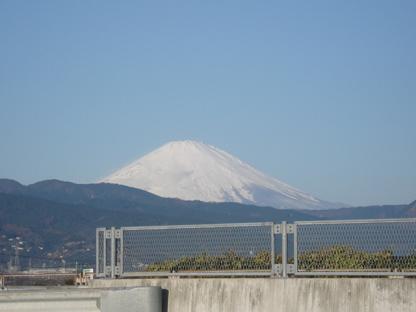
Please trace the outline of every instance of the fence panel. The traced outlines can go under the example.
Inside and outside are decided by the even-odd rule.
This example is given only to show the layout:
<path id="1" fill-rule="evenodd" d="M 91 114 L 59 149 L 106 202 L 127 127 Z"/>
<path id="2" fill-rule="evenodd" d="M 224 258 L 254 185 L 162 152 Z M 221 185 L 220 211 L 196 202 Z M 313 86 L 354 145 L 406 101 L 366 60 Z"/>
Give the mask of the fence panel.
<path id="1" fill-rule="evenodd" d="M 121 227 L 122 238 L 121 243 L 122 265 L 121 263 L 121 276 L 131 276 L 186 275 L 271 275 L 275 261 L 274 244 L 274 230 L 273 223 L 243 223 L 237 224 L 186 225 L 174 226 Z"/>
<path id="2" fill-rule="evenodd" d="M 364 220 L 295 222 L 294 241 L 295 275 L 416 275 L 416 219 L 387 219 L 385 220 Z"/>

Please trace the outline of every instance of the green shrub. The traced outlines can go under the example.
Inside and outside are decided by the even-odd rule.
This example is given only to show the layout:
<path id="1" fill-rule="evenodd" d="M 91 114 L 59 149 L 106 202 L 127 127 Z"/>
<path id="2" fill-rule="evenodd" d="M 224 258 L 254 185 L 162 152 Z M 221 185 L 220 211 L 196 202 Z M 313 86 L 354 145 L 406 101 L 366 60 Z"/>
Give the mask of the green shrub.
<path id="1" fill-rule="evenodd" d="M 217 255 L 209 255 L 205 253 L 195 256 L 188 256 L 177 259 L 170 259 L 160 262 L 151 264 L 147 266 L 146 271 L 151 272 L 166 272 L 195 271 L 224 271 L 247 270 L 270 270 L 271 266 L 271 256 L 269 251 L 261 251 L 254 255 L 255 256 L 247 257 L 241 256 L 230 250 L 223 254 Z"/>
<path id="2" fill-rule="evenodd" d="M 394 256 L 392 250 L 385 250 L 377 252 L 368 252 L 356 250 L 349 246 L 333 246 L 316 251 L 303 252 L 298 259 L 298 269 L 304 271 L 344 270 L 349 271 L 371 270 L 376 271 L 395 271 L 407 269 L 416 269 L 416 255 L 406 256 Z"/>
<path id="3" fill-rule="evenodd" d="M 298 256 L 298 270 L 304 271 L 391 271 L 416 270 L 416 255 L 400 256 L 394 256 L 392 250 L 385 250 L 373 253 L 364 251 L 356 250 L 349 246 L 336 245 L 318 250 L 303 252 Z M 252 256 L 244 256 L 238 255 L 235 251 L 229 250 L 223 254 L 217 255 L 210 255 L 204 253 L 194 256 L 186 256 L 176 259 L 169 259 L 148 265 L 145 271 L 152 272 L 210 271 L 264 270 L 271 270 L 271 255 L 269 251 L 261 251 Z M 281 263 L 281 256 L 276 256 L 275 263 Z M 294 263 L 294 259 L 290 258 L 287 263 Z"/>

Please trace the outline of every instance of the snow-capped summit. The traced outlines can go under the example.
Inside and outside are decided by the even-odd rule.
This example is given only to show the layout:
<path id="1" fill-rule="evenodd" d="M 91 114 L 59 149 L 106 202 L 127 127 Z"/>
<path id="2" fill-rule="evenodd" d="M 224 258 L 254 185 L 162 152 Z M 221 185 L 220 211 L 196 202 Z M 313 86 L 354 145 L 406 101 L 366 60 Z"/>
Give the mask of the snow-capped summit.
<path id="1" fill-rule="evenodd" d="M 274 178 L 268 176 L 226 152 L 210 145 L 194 141 L 174 141 L 164 145 L 105 178 L 101 182 L 120 184 L 145 190 L 163 197 L 178 198 L 188 200 L 199 200 L 209 202 L 232 202 L 247 203 L 278 208 L 311 209 L 333 208 L 337 205 L 323 201 L 290 186 Z"/>

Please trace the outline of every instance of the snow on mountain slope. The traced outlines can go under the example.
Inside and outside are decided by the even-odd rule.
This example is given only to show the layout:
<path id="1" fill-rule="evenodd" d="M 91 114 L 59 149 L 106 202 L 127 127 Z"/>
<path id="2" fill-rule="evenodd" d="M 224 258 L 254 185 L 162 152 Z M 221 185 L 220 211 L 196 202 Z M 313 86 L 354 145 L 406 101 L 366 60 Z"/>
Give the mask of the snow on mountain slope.
<path id="1" fill-rule="evenodd" d="M 278 208 L 315 209 L 334 208 L 339 206 L 321 200 L 294 188 L 276 179 L 266 175 L 235 157 L 213 146 L 193 141 L 175 141 L 166 144 L 105 178 L 101 182 L 120 184 L 145 190 L 163 197 L 178 198 L 188 200 L 199 200 L 209 202 L 232 202 L 247 203 Z"/>

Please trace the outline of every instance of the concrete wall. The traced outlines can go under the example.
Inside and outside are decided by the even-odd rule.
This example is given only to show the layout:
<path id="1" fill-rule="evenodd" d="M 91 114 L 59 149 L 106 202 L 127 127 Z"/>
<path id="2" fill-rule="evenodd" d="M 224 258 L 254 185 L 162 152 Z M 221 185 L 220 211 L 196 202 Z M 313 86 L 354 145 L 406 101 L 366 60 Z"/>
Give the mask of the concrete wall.
<path id="1" fill-rule="evenodd" d="M 169 312 L 257 312 L 276 311 L 295 312 L 416 312 L 416 279 L 390 278 L 297 278 L 283 279 L 261 278 L 171 278 L 169 279 L 130 279 L 108 280 L 95 280 L 91 287 L 138 286 L 147 286 L 154 285 L 161 286 L 167 294 L 164 311 Z"/>
<path id="2" fill-rule="evenodd" d="M 10 290 L 0 291 L 0 312 L 36 312 L 114 312 L 161 312 L 162 308 L 162 293 L 160 287 L 137 287 L 139 288 L 121 289 L 91 289 L 79 288 L 75 289 L 65 288 L 60 289 L 22 290 Z"/>

